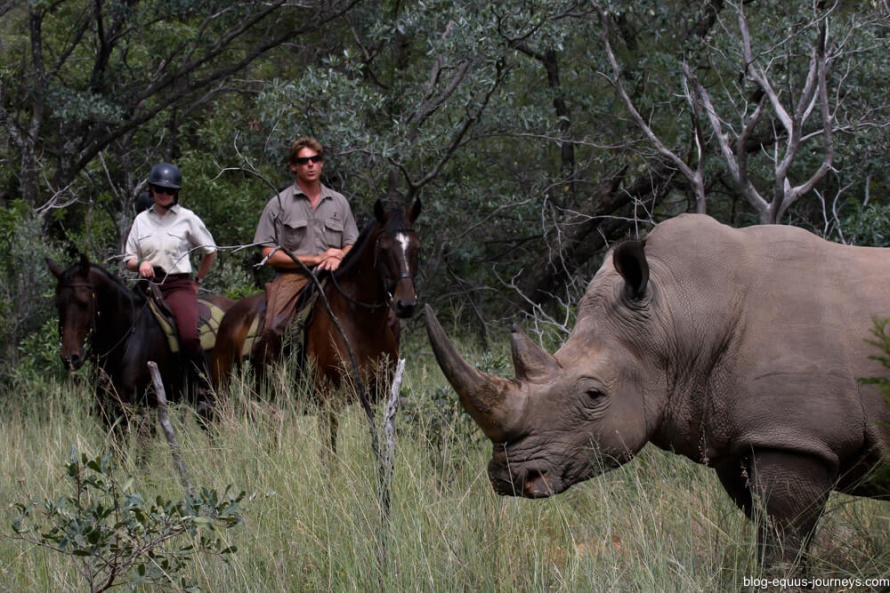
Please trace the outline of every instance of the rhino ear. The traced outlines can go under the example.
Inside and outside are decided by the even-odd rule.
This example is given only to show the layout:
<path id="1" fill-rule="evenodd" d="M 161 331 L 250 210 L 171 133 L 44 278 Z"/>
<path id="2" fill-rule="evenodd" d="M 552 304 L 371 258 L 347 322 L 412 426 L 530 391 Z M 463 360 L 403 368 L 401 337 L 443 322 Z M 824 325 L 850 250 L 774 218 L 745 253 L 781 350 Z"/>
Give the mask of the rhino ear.
<path id="1" fill-rule="evenodd" d="M 649 267 L 644 252 L 645 240 L 631 240 L 620 243 L 613 252 L 613 265 L 626 282 L 625 292 L 627 296 L 635 300 L 641 298 L 645 293 L 649 278 Z"/>
<path id="2" fill-rule="evenodd" d="M 512 328 L 511 347 L 513 361 L 516 378 L 520 381 L 544 377 L 557 371 L 559 367 L 558 363 L 554 357 L 542 349 L 514 324 Z"/>

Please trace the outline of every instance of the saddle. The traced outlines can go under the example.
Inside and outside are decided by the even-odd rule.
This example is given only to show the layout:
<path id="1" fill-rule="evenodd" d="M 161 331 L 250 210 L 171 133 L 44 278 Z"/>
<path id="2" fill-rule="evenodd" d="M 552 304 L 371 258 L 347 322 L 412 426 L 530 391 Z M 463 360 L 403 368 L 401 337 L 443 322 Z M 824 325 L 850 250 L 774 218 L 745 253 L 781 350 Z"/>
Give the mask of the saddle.
<path id="1" fill-rule="evenodd" d="M 171 353 L 178 353 L 181 349 L 174 315 L 167 305 L 157 285 L 147 283 L 145 292 L 148 300 L 149 307 L 167 339 Z M 212 350 L 215 345 L 218 329 L 225 311 L 207 299 L 199 297 L 198 302 L 198 318 L 201 347 L 206 351 Z"/>
<path id="2" fill-rule="evenodd" d="M 301 292 L 294 317 L 289 324 L 289 333 L 292 337 L 301 339 L 291 342 L 298 344 L 302 351 L 302 338 L 303 330 L 314 309 L 319 294 L 327 282 L 327 278 L 320 280 L 320 289 L 313 281 L 306 285 Z M 244 360 L 252 355 L 254 345 L 262 336 L 264 325 L 265 314 L 261 313 L 253 318 L 242 345 L 241 355 Z"/>

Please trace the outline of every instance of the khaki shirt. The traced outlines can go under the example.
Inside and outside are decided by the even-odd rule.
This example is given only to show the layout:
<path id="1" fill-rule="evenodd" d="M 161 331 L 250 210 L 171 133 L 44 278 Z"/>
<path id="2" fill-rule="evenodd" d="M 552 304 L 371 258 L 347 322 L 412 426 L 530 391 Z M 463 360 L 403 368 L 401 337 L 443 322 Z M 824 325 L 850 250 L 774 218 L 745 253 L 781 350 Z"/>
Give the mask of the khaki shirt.
<path id="1" fill-rule="evenodd" d="M 213 238 L 200 218 L 188 209 L 176 204 L 170 208 L 164 216 L 159 216 L 154 210 L 154 205 L 136 216 L 126 242 L 125 253 L 125 261 L 135 258 L 147 261 L 154 266 L 162 268 L 167 274 L 192 273 L 189 255 L 191 250 L 196 249 L 205 254 L 214 252 L 217 248 Z"/>
<path id="2" fill-rule="evenodd" d="M 343 195 L 322 185 L 320 199 L 314 211 L 308 197 L 294 184 L 269 200 L 260 218 L 255 234 L 253 242 L 264 247 L 284 246 L 296 255 L 319 255 L 331 248 L 341 248 L 355 243 L 359 234 L 351 208 Z"/>

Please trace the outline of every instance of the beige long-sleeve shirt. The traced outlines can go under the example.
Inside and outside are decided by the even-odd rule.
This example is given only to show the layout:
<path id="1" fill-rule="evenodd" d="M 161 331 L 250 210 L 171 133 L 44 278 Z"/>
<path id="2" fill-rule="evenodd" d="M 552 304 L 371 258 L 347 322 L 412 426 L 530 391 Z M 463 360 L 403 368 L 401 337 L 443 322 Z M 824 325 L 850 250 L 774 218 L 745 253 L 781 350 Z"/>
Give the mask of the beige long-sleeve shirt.
<path id="1" fill-rule="evenodd" d="M 177 204 L 170 208 L 164 216 L 158 216 L 154 206 L 140 213 L 135 219 L 127 239 L 125 249 L 125 261 L 134 258 L 146 261 L 170 274 L 192 273 L 189 253 L 195 249 L 204 254 L 212 253 L 217 250 L 214 239 L 200 218 L 190 210 Z"/>

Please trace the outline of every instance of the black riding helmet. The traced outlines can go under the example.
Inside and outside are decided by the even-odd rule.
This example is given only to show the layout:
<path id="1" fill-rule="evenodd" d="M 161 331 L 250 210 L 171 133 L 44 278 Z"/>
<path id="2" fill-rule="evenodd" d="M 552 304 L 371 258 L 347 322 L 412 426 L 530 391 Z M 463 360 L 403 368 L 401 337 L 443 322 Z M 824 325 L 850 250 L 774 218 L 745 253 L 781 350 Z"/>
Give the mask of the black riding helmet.
<path id="1" fill-rule="evenodd" d="M 182 186 L 182 174 L 179 168 L 175 165 L 168 163 L 161 163 L 152 167 L 147 181 L 151 185 L 170 189 L 179 190 Z"/>

